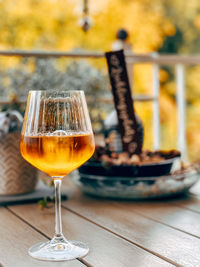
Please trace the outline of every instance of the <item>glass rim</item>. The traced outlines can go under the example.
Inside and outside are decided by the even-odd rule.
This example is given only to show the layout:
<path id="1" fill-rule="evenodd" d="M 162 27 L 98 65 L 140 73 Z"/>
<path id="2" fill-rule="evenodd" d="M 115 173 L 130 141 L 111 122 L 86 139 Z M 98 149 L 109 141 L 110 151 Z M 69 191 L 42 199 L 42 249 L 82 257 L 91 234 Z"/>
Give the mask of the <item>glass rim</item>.
<path id="1" fill-rule="evenodd" d="M 29 93 L 34 92 L 42 92 L 40 93 L 45 92 L 47 92 L 52 93 L 50 92 L 54 93 L 52 92 L 56 93 L 54 92 L 59 93 L 78 93 L 79 92 L 84 93 L 84 90 L 69 90 L 65 91 L 63 90 L 59 91 L 61 90 L 48 89 L 46 90 L 29 90 Z"/>

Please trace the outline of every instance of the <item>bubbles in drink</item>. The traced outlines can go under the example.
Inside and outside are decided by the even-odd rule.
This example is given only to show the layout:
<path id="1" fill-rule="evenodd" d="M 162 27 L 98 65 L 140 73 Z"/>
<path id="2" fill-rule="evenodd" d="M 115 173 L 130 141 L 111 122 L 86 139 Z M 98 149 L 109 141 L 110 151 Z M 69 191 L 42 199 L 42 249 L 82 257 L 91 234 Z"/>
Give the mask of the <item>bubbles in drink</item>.
<path id="1" fill-rule="evenodd" d="M 52 134 L 51 132 L 51 136 L 62 136 L 69 135 L 69 133 L 63 130 L 58 130 L 54 131 Z"/>

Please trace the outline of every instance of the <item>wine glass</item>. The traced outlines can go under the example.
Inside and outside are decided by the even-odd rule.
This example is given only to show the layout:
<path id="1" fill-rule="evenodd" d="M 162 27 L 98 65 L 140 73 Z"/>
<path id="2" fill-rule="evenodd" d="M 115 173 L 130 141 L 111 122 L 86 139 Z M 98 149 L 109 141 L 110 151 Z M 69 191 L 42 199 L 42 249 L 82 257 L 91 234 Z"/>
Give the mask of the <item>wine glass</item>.
<path id="1" fill-rule="evenodd" d="M 91 157 L 94 151 L 94 138 L 84 93 L 83 91 L 30 91 L 28 97 L 24 121 L 21 136 L 20 148 L 22 156 L 35 167 L 49 175 L 53 180 L 55 188 L 55 235 L 51 241 L 38 243 L 29 249 L 29 254 L 33 257 L 42 260 L 58 261 L 69 260 L 84 256 L 88 253 L 89 249 L 85 244 L 77 241 L 69 241 L 62 235 L 61 210 L 61 185 L 63 177 L 80 166 Z"/>

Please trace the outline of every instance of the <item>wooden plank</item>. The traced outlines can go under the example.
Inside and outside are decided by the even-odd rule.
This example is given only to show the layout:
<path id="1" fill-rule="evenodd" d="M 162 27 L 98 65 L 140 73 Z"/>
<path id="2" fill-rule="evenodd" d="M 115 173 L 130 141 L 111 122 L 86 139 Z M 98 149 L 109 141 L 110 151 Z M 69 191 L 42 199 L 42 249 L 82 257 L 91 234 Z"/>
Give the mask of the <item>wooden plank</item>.
<path id="1" fill-rule="evenodd" d="M 0 219 L 1 217 L 0 224 L 0 266 L 11 267 L 15 266 L 18 267 L 25 267 L 29 266 L 30 267 L 34 266 L 49 267 L 59 266 L 81 267 L 86 266 L 77 260 L 72 262 L 66 265 L 64 262 L 55 263 L 57 262 L 46 262 L 38 261 L 34 259 L 28 255 L 28 248 L 35 243 L 39 242 L 41 240 L 46 238 L 36 231 L 24 222 L 22 221 L 6 209 L 1 207 L 0 210 Z"/>
<path id="2" fill-rule="evenodd" d="M 194 233 L 199 232 L 200 219 L 199 215 L 189 211 L 180 208 L 171 206 L 167 203 L 153 202 L 148 203 L 138 202 L 118 202 L 91 198 L 83 195 L 76 192 L 70 200 L 63 203 L 65 207 L 109 230 L 151 251 L 172 261 L 185 266 L 195 266 L 195 264 L 200 263 L 200 240 L 197 238 L 178 230 L 171 228 L 174 227 Z M 169 227 L 162 224 L 169 224 L 173 227 Z M 155 220 L 163 222 L 161 223 L 155 221 Z"/>
<path id="3" fill-rule="evenodd" d="M 39 51 L 29 50 L 10 50 L 6 51 L 2 50 L 0 52 L 0 56 L 10 56 L 8 57 L 15 56 L 13 57 L 19 56 L 26 57 L 30 57 L 49 58 L 47 57 L 56 58 L 64 57 L 75 58 L 104 58 L 104 52 L 79 52 L 81 53 L 73 52 L 65 52 L 51 51 L 37 50 Z"/>
<path id="4" fill-rule="evenodd" d="M 197 237 L 199 238 L 200 236 L 200 214 L 193 212 L 193 211 L 182 208 L 175 205 L 171 205 L 168 203 L 156 202 L 158 203 L 140 203 L 136 206 L 135 204 L 131 205 L 128 202 L 126 209 L 130 211 L 131 212 L 136 212 L 147 218 L 160 222 L 169 226 L 187 233 Z M 119 205 L 117 205 L 121 208 L 123 206 Z"/>
<path id="5" fill-rule="evenodd" d="M 63 210 L 63 231 L 67 238 L 70 239 L 80 240 L 87 243 L 90 248 L 90 252 L 84 259 L 85 262 L 96 267 L 103 267 L 107 266 L 111 267 L 132 266 L 148 266 L 146 267 L 155 266 L 170 266 L 172 265 L 156 256 L 115 235 L 80 217 L 66 210 Z M 14 206 L 9 208 L 19 216 L 47 235 L 52 236 L 54 229 L 54 214 L 53 209 L 48 209 L 41 211 L 37 205 L 28 205 L 24 206 Z"/>
<path id="6" fill-rule="evenodd" d="M 200 182 L 199 182 L 189 191 L 192 192 L 191 198 L 175 199 L 171 199 L 165 200 L 155 201 L 147 203 L 144 202 L 130 205 L 130 203 L 128 204 L 130 209 L 136 211 L 144 216 L 163 223 L 180 230 L 186 232 L 199 238 L 200 238 L 200 213 L 199 215 L 200 207 L 200 199 L 197 192 L 200 192 Z"/>
<path id="7" fill-rule="evenodd" d="M 181 55 L 163 54 L 161 55 L 157 54 L 156 57 L 152 54 L 140 54 L 126 53 L 126 57 L 127 57 L 129 63 L 153 63 L 157 64 L 166 65 L 171 64 L 169 65 L 180 64 L 200 64 L 200 56 L 198 55 Z M 19 56 L 26 57 L 30 57 L 49 58 L 47 57 L 56 58 L 64 57 L 73 58 L 103 58 L 105 57 L 104 52 L 78 52 L 80 53 L 74 52 L 67 52 L 63 51 L 63 52 L 54 51 L 34 50 L 36 51 L 30 50 L 1 50 L 0 52 L 0 56 L 6 56 L 13 57 Z"/>
<path id="8" fill-rule="evenodd" d="M 190 210 L 194 212 L 200 213 L 200 198 L 193 194 L 191 194 L 189 195 L 184 197 L 176 200 L 176 202 L 173 202 L 173 205 L 176 206 L 186 209 Z"/>
<path id="9" fill-rule="evenodd" d="M 188 209 L 195 212 L 200 213 L 200 180 L 198 183 L 193 186 L 190 190 L 188 194 L 178 198 L 174 201 L 173 199 L 172 201 L 172 205 L 178 206 L 183 208 Z M 170 199 L 168 202 L 170 203 Z"/>
<path id="10" fill-rule="evenodd" d="M 191 196 L 190 198 L 185 198 L 178 200 L 173 204 L 175 205 L 182 208 L 188 209 L 194 212 L 200 213 L 200 199 L 196 198 L 198 197 Z"/>

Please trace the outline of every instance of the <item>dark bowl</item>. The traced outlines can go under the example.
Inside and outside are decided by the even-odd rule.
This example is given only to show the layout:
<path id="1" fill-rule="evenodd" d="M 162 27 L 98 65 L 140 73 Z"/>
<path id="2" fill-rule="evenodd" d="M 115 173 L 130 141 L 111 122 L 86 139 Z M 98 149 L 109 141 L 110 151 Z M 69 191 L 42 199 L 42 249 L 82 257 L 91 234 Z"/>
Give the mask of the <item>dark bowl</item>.
<path id="1" fill-rule="evenodd" d="M 87 162 L 79 168 L 79 172 L 82 174 L 95 175 L 115 177 L 146 177 L 157 176 L 155 177 L 166 175 L 170 173 L 172 169 L 173 166 L 178 159 L 180 159 L 179 157 L 175 157 L 175 158 L 168 159 L 161 162 L 155 163 L 151 163 L 139 165 L 113 165 L 107 166 L 101 163 L 97 162 Z"/>
<path id="2" fill-rule="evenodd" d="M 161 198 L 177 196 L 186 192 L 192 185 L 198 181 L 199 177 L 199 172 L 195 169 L 191 169 L 190 171 L 186 171 L 178 174 L 171 174 L 158 177 L 154 176 L 150 177 L 132 177 L 102 176 L 92 175 L 80 173 L 75 172 L 70 175 L 75 184 L 85 193 L 97 197 L 105 198 L 124 199 L 135 199 L 139 200 L 146 199 L 159 199 Z"/>

